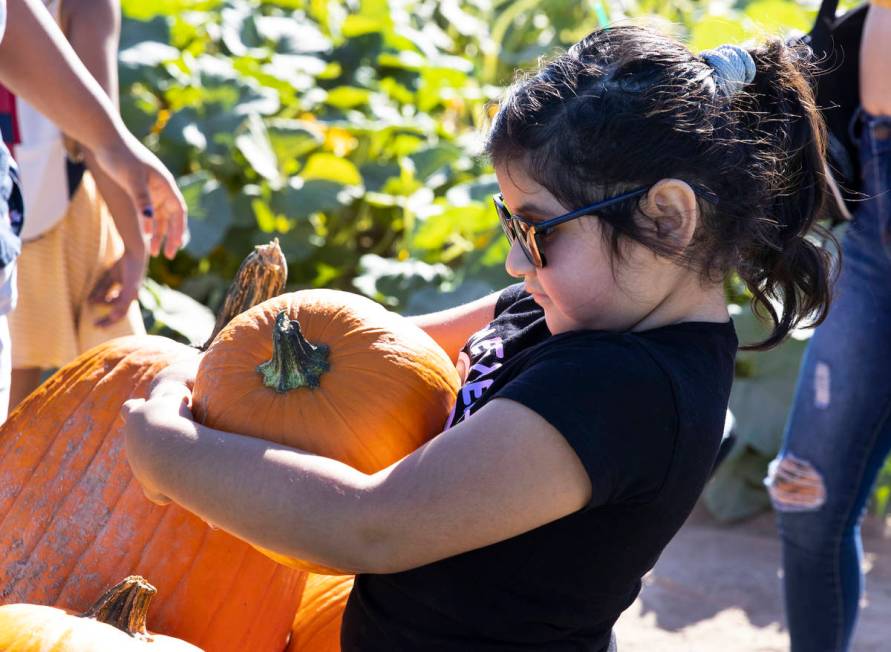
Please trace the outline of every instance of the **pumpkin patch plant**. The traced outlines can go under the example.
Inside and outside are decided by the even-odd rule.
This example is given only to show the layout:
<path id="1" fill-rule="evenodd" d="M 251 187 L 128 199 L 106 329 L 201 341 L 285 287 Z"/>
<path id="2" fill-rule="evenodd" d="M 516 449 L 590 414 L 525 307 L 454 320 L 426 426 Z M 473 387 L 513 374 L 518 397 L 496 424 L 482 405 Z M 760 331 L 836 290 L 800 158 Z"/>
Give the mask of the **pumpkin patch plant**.
<path id="1" fill-rule="evenodd" d="M 0 430 L 0 603 L 30 603 L 86 610 L 99 592 L 122 577 L 138 572 L 150 576 L 165 599 L 152 616 L 155 630 L 189 641 L 209 651 L 281 650 L 288 635 L 304 580 L 303 574 L 276 564 L 242 541 L 210 526 L 177 505 L 161 507 L 147 500 L 129 468 L 123 448 L 121 407 L 126 400 L 146 396 L 154 377 L 169 364 L 195 358 L 199 351 L 160 336 L 136 336 L 113 340 L 88 351 L 59 371 L 21 404 Z M 260 249 L 245 262 L 233 289 L 227 320 L 245 308 L 282 291 L 287 268 L 277 244 Z"/>
<path id="2" fill-rule="evenodd" d="M 146 629 L 147 608 L 157 590 L 140 576 L 129 576 L 107 591 L 85 613 L 77 614 L 60 608 L 30 604 L 13 604 L 0 607 L 0 651 L 9 652 L 201 652 L 201 649 L 179 639 L 150 633 Z"/>
<path id="3" fill-rule="evenodd" d="M 335 459 L 366 473 L 373 473 L 401 459 L 442 430 L 460 384 L 456 367 L 436 342 L 409 320 L 358 294 L 322 289 L 295 292 L 270 299 L 236 317 L 220 333 L 200 360 L 192 395 L 192 410 L 197 421 L 211 428 L 253 436 Z M 264 551 L 281 563 L 315 572 L 336 574 L 341 571 Z"/>

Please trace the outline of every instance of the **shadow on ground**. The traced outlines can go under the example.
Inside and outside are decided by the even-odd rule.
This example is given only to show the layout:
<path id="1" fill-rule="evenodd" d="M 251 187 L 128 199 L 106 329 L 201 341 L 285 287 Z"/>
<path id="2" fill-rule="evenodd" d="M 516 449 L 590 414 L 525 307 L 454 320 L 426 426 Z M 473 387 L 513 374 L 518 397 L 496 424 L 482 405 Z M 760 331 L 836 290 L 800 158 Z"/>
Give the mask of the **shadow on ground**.
<path id="1" fill-rule="evenodd" d="M 702 508 L 698 508 L 666 550 L 655 568 L 644 580 L 644 587 L 638 599 L 620 619 L 616 628 L 620 651 L 625 652 L 701 652 L 785 652 L 789 646 L 783 616 L 780 567 L 780 548 L 772 514 L 765 514 L 741 524 L 722 526 L 713 521 Z M 866 605 L 862 611 L 854 646 L 854 652 L 887 652 L 891 638 L 891 539 L 883 537 L 877 523 L 867 523 L 864 539 L 868 568 Z"/>

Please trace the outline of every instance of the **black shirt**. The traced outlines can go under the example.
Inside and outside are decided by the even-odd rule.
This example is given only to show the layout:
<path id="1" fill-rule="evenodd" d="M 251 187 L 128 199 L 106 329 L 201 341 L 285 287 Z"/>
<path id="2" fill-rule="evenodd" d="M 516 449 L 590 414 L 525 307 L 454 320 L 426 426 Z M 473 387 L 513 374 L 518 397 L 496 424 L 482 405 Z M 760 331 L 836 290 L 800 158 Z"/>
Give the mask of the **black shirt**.
<path id="1" fill-rule="evenodd" d="M 722 435 L 737 343 L 732 323 L 688 322 L 641 332 L 576 331 L 551 336 L 541 308 L 516 284 L 500 295 L 494 320 L 465 344 L 458 366 L 465 380 L 447 427 L 462 421 L 494 397 L 508 398 L 531 408 L 556 427 L 577 453 L 592 482 L 591 502 L 577 512 L 510 539 L 400 573 L 359 575 L 347 604 L 341 636 L 343 652 L 563 650 L 606 651 L 614 622 L 637 596 L 643 577 L 689 514 L 711 471 Z"/>

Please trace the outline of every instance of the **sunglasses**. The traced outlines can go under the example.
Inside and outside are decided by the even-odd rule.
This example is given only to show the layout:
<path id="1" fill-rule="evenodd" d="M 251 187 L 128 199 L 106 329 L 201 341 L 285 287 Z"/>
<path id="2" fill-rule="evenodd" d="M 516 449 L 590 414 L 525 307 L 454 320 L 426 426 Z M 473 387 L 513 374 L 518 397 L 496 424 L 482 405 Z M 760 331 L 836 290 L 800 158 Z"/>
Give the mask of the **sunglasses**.
<path id="1" fill-rule="evenodd" d="M 645 186 L 602 200 L 590 205 L 544 221 L 536 221 L 511 213 L 504 203 L 501 193 L 492 195 L 501 226 L 510 243 L 517 241 L 529 262 L 539 269 L 547 265 L 542 245 L 542 239 L 556 227 L 571 220 L 590 215 L 599 210 L 645 194 L 652 186 Z M 718 199 L 714 193 L 700 185 L 690 183 L 693 190 L 711 203 L 717 203 Z"/>
<path id="2" fill-rule="evenodd" d="M 519 242 L 521 249 L 529 262 L 539 269 L 547 265 L 542 245 L 542 238 L 559 225 L 578 218 L 589 215 L 598 210 L 644 194 L 649 190 L 650 186 L 646 186 L 615 196 L 602 200 L 590 205 L 544 221 L 534 221 L 521 216 L 512 214 L 503 201 L 503 196 L 499 193 L 492 196 L 502 228 L 510 243 Z"/>

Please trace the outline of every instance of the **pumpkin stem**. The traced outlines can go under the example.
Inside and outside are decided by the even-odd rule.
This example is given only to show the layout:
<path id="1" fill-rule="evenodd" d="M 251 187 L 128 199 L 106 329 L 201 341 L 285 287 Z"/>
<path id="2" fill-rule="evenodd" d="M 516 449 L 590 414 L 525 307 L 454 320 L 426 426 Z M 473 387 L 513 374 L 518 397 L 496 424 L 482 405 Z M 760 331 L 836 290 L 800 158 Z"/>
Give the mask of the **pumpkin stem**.
<path id="1" fill-rule="evenodd" d="M 111 625 L 133 636 L 147 636 L 146 625 L 146 618 L 149 604 L 157 590 L 141 576 L 131 575 L 107 591 L 81 616 L 94 619 L 100 622 Z"/>
<path id="2" fill-rule="evenodd" d="M 276 238 L 267 245 L 259 245 L 245 258 L 228 290 L 222 307 L 219 312 L 211 335 L 200 349 L 205 352 L 218 334 L 233 318 L 252 307 L 282 293 L 286 284 L 288 272 L 287 262 Z"/>
<path id="3" fill-rule="evenodd" d="M 263 378 L 264 385 L 282 393 L 302 387 L 318 388 L 321 376 L 331 367 L 328 361 L 329 347 L 323 344 L 314 345 L 307 341 L 303 335 L 298 321 L 289 319 L 283 310 L 277 315 L 273 333 L 273 352 L 272 359 L 257 366 L 257 370 Z"/>

